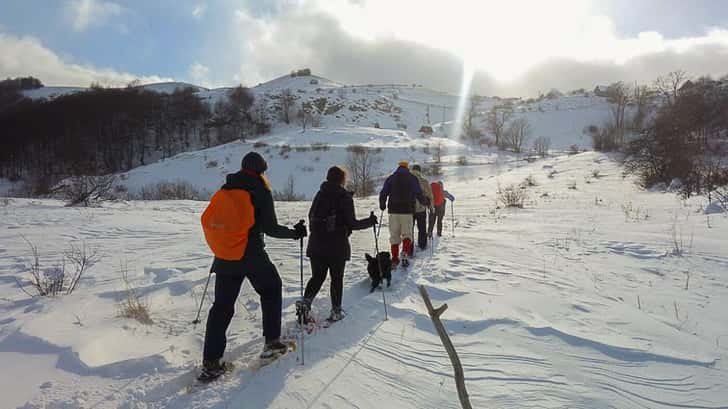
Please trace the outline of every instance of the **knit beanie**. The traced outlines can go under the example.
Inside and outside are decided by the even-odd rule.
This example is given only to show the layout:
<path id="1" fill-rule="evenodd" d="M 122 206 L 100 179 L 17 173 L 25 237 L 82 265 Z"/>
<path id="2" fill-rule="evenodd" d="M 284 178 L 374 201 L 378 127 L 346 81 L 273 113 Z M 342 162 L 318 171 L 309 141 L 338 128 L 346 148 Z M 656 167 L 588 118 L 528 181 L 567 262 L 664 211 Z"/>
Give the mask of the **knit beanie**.
<path id="1" fill-rule="evenodd" d="M 267 164 L 261 155 L 256 152 L 250 152 L 246 154 L 242 160 L 241 167 L 244 170 L 248 170 L 260 174 L 264 173 L 267 169 Z"/>

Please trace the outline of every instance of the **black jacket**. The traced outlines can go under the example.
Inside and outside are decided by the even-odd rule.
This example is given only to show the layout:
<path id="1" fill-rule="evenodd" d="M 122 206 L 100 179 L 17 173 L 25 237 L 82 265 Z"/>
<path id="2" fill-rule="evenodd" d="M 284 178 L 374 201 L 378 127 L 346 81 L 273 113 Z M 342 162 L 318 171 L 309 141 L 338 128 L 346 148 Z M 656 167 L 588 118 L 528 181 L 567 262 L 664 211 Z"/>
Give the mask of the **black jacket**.
<path id="1" fill-rule="evenodd" d="M 321 186 L 312 203 L 309 213 L 309 224 L 310 234 L 306 253 L 308 257 L 325 257 L 336 260 L 349 260 L 351 256 L 351 249 L 348 238 L 352 231 L 365 229 L 372 226 L 372 221 L 368 219 L 356 220 L 352 194 L 340 186 L 330 182 L 324 182 Z"/>
<path id="2" fill-rule="evenodd" d="M 425 206 L 429 206 L 429 200 L 423 195 L 418 178 L 409 172 L 408 168 L 400 166 L 392 175 L 390 175 L 386 180 L 379 196 L 380 206 L 381 209 L 388 208 L 389 214 L 414 214 L 415 208 L 415 199 Z"/>
<path id="3" fill-rule="evenodd" d="M 241 261 L 227 261 L 216 258 L 213 269 L 216 273 L 239 274 L 242 268 L 255 268 L 257 261 L 269 260 L 265 251 L 264 234 L 275 238 L 290 239 L 295 238 L 295 230 L 286 227 L 278 224 L 271 191 L 265 185 L 260 176 L 241 171 L 236 173 L 227 175 L 226 182 L 220 189 L 240 189 L 248 191 L 251 196 L 251 201 L 254 208 L 255 223 L 250 230 L 245 255 Z"/>

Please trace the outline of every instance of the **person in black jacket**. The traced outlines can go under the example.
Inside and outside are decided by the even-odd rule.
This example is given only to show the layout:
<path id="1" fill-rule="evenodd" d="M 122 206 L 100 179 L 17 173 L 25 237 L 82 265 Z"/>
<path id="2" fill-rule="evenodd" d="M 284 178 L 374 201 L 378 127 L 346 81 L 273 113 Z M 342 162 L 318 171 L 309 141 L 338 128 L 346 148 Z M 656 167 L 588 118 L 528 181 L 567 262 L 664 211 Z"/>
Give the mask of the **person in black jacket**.
<path id="1" fill-rule="evenodd" d="M 377 218 L 372 212 L 368 219 L 356 220 L 353 198 L 353 194 L 344 188 L 346 173 L 341 167 L 335 166 L 328 170 L 327 179 L 321 186 L 312 203 L 309 213 L 310 236 L 306 253 L 310 260 L 312 275 L 306 286 L 304 298 L 307 308 L 302 318 L 305 322 L 311 320 L 307 313 L 313 300 L 319 291 L 329 271 L 331 275 L 330 291 L 331 299 L 331 310 L 330 321 L 337 321 L 343 318 L 341 306 L 342 302 L 343 278 L 346 262 L 351 258 L 351 249 L 348 238 L 353 230 L 361 230 L 371 227 L 377 223 Z"/>
<path id="2" fill-rule="evenodd" d="M 222 189 L 242 189 L 249 192 L 254 209 L 255 223 L 249 232 L 247 245 L 243 258 L 236 261 L 229 261 L 215 258 L 212 270 L 216 273 L 215 288 L 215 298 L 207 319 L 203 356 L 203 369 L 198 379 L 205 381 L 211 380 L 221 375 L 225 370 L 225 364 L 220 361 L 226 348 L 226 331 L 234 314 L 234 306 L 243 282 L 246 276 L 260 297 L 262 308 L 263 332 L 266 344 L 260 357 L 268 357 L 286 350 L 288 346 L 280 342 L 282 303 L 282 283 L 276 267 L 270 260 L 265 250 L 264 234 L 276 238 L 299 240 L 307 234 L 305 225 L 299 224 L 292 229 L 279 225 L 277 220 L 270 186 L 264 173 L 267 169 L 266 161 L 257 153 L 251 151 L 242 160 L 241 171 L 227 175 L 226 182 Z"/>

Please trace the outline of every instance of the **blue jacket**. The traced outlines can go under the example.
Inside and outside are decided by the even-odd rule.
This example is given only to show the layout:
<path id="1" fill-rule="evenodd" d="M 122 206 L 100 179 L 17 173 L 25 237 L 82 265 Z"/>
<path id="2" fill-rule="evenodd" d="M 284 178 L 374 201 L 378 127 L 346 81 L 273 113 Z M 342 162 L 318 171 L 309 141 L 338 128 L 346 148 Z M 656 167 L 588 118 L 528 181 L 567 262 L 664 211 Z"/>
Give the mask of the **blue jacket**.
<path id="1" fill-rule="evenodd" d="M 415 200 L 419 200 L 424 206 L 429 206 L 429 200 L 424 196 L 417 178 L 411 174 L 408 168 L 400 166 L 394 173 L 387 178 L 381 191 L 379 198 L 381 210 L 388 209 L 390 214 L 414 214 L 415 206 Z"/>

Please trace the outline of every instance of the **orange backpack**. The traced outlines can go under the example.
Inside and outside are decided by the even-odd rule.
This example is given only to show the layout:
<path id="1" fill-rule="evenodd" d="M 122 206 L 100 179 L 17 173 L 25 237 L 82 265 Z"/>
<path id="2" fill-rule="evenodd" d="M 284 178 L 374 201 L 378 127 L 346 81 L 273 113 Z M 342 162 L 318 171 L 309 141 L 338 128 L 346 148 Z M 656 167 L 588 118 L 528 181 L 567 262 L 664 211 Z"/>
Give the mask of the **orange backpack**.
<path id="1" fill-rule="evenodd" d="M 255 224 L 254 210 L 249 191 L 238 189 L 229 190 L 221 189 L 214 194 L 201 217 L 202 228 L 208 245 L 216 257 L 225 260 L 234 261 L 243 259 L 247 245 L 249 229 Z"/>

